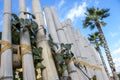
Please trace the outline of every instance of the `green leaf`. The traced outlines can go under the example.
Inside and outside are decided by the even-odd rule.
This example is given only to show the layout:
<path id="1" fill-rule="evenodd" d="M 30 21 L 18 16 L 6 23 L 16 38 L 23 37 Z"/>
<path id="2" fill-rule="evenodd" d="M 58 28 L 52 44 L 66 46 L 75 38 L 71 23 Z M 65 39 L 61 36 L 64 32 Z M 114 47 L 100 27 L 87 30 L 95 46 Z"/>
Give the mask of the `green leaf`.
<path id="1" fill-rule="evenodd" d="M 38 28 L 38 24 L 34 21 L 32 21 L 31 24 L 32 27 L 35 32 L 36 32 Z"/>
<path id="2" fill-rule="evenodd" d="M 63 72 L 63 71 L 61 67 L 59 65 L 58 72 L 61 77 Z"/>
<path id="3" fill-rule="evenodd" d="M 60 64 L 63 64 L 64 62 L 64 60 L 62 56 L 58 54 L 54 56 L 56 61 Z"/>
<path id="4" fill-rule="evenodd" d="M 53 41 L 53 40 L 50 34 L 48 36 L 50 41 L 54 42 Z"/>
<path id="5" fill-rule="evenodd" d="M 37 61 L 42 62 L 44 59 L 42 57 L 36 56 L 35 55 L 33 56 L 34 60 L 39 60 Z"/>
<path id="6" fill-rule="evenodd" d="M 64 49 L 70 50 L 72 46 L 72 44 L 67 44 L 61 43 L 61 48 L 66 48 Z"/>
<path id="7" fill-rule="evenodd" d="M 25 26 L 25 20 L 22 18 L 20 18 L 20 26 L 24 28 Z"/>
<path id="8" fill-rule="evenodd" d="M 10 23 L 12 23 L 12 25 L 17 26 L 15 25 L 19 24 L 19 21 L 14 20 Z"/>
<path id="9" fill-rule="evenodd" d="M 62 56 L 64 54 L 66 50 L 64 49 L 62 50 L 61 51 Z"/>
<path id="10" fill-rule="evenodd" d="M 105 26 L 107 24 L 105 22 L 101 21 L 100 24 L 101 26 Z"/>
<path id="11" fill-rule="evenodd" d="M 24 34 L 27 30 L 27 28 L 23 28 L 22 32 L 23 31 Z"/>
<path id="12" fill-rule="evenodd" d="M 65 64 L 61 66 L 63 67 L 62 68 L 63 72 L 66 70 L 67 70 L 67 66 Z"/>
<path id="13" fill-rule="evenodd" d="M 96 76 L 95 74 L 92 78 L 93 80 L 97 80 Z"/>
<path id="14" fill-rule="evenodd" d="M 63 73 L 66 69 L 67 71 L 67 66 L 64 64 L 60 64 L 60 66 L 58 68 L 58 72 L 61 77 Z"/>
<path id="15" fill-rule="evenodd" d="M 20 33 L 16 31 L 12 31 L 12 43 L 15 44 L 19 44 L 20 42 Z"/>
<path id="16" fill-rule="evenodd" d="M 65 46 L 64 47 L 68 50 L 70 50 L 72 46 L 72 44 L 65 44 Z"/>
<path id="17" fill-rule="evenodd" d="M 33 19 L 36 19 L 36 17 L 32 14 L 28 12 L 24 12 L 24 14 L 26 14 L 31 15 Z"/>
<path id="18" fill-rule="evenodd" d="M 66 59 L 70 59 L 75 55 L 72 53 L 67 53 L 63 55 L 63 58 Z"/>
<path id="19" fill-rule="evenodd" d="M 12 16 L 15 21 L 19 21 L 19 17 L 15 14 L 12 14 Z"/>
<path id="20" fill-rule="evenodd" d="M 40 47 L 38 48 L 34 48 L 33 50 L 33 54 L 37 55 L 41 55 L 42 53 L 42 48 Z"/>
<path id="21" fill-rule="evenodd" d="M 47 31 L 44 27 L 43 30 L 44 28 L 44 33 L 47 34 Z"/>
<path id="22" fill-rule="evenodd" d="M 62 43 L 60 44 L 61 48 L 65 46 L 64 43 Z"/>
<path id="23" fill-rule="evenodd" d="M 72 80 L 70 76 L 69 75 L 67 80 Z"/>
<path id="24" fill-rule="evenodd" d="M 45 69 L 46 67 L 41 63 L 37 63 L 37 64 L 36 68 Z"/>

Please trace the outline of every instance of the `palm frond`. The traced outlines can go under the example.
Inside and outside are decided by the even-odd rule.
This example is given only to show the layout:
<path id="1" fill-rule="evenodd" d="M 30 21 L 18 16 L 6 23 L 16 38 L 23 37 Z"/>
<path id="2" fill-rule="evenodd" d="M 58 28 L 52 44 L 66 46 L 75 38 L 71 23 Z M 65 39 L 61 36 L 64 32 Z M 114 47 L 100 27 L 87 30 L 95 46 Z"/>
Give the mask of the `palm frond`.
<path id="1" fill-rule="evenodd" d="M 94 15 L 95 11 L 95 8 L 93 7 L 91 8 L 87 8 L 87 11 L 89 15 Z"/>
<path id="2" fill-rule="evenodd" d="M 95 27 L 95 25 L 93 24 L 92 25 L 91 23 L 90 28 L 92 31 Z"/>
<path id="3" fill-rule="evenodd" d="M 89 35 L 88 39 L 90 42 L 92 44 L 97 47 L 98 46 L 102 46 L 102 44 L 99 36 L 99 32 L 94 32 L 96 33 L 88 34 Z"/>
<path id="4" fill-rule="evenodd" d="M 105 15 L 101 15 L 101 20 L 111 15 L 108 13 L 103 14 Z"/>
<path id="5" fill-rule="evenodd" d="M 83 28 L 91 27 L 89 28 L 92 30 L 97 26 L 99 25 L 96 25 L 96 21 L 97 22 L 102 26 L 105 26 L 107 24 L 102 20 L 105 18 L 109 16 L 111 14 L 107 13 L 109 12 L 109 9 L 101 9 L 93 7 L 89 8 L 87 8 L 87 12 L 85 13 L 86 17 L 84 21 L 83 22 Z"/>
<path id="6" fill-rule="evenodd" d="M 100 24 L 101 26 L 105 26 L 106 24 L 104 21 L 100 21 Z"/>

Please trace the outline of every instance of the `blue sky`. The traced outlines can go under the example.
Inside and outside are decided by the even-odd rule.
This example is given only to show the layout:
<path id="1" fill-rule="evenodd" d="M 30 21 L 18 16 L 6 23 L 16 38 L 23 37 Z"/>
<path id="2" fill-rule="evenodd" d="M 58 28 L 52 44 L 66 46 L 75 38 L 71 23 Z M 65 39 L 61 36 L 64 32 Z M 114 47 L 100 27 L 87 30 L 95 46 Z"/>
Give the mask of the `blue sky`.
<path id="1" fill-rule="evenodd" d="M 120 12 L 119 7 L 120 9 L 120 0 L 41 0 L 41 5 L 43 10 L 44 6 L 54 6 L 56 9 L 58 14 L 61 21 L 63 21 L 68 18 L 71 18 L 73 22 L 73 24 L 75 28 L 76 29 L 80 29 L 80 31 L 81 31 L 83 35 L 87 37 L 87 35 L 96 31 L 96 29 L 92 31 L 91 32 L 89 28 L 87 29 L 83 29 L 82 22 L 83 21 L 85 17 L 84 12 L 86 12 L 86 8 L 89 7 L 96 6 L 94 7 L 104 8 L 108 8 L 110 9 L 109 13 L 110 11 L 110 15 L 109 17 L 105 19 L 105 21 L 107 24 L 106 26 L 102 28 L 108 43 L 108 45 L 110 49 L 112 56 L 116 65 L 115 64 L 118 73 L 118 70 L 120 73 L 120 45 L 119 47 L 120 43 L 120 15 L 119 17 Z M 5 0 L 0 0 L 0 32 L 2 28 L 2 21 L 3 5 L 3 1 Z M 12 6 L 13 13 L 19 14 L 18 13 L 18 0 L 12 0 L 13 5 Z M 31 7 L 31 0 L 26 0 L 27 2 L 27 10 L 31 12 L 32 12 Z M 105 57 L 105 54 L 103 49 L 102 50 Z M 105 58 L 105 60 L 107 60 L 106 57 Z"/>

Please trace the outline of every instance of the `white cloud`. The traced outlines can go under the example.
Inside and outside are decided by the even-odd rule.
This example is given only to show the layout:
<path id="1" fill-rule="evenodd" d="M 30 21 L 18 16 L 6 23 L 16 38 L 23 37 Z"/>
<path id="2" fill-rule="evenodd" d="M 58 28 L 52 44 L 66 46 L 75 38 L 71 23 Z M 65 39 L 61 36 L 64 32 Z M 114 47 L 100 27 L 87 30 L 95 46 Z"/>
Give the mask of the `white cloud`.
<path id="1" fill-rule="evenodd" d="M 73 21 L 75 18 L 84 17 L 86 15 L 84 13 L 86 12 L 86 8 L 87 6 L 86 2 L 82 2 L 82 4 L 78 5 L 79 4 L 75 4 L 73 8 L 69 11 L 68 10 L 67 18 L 69 18 Z"/>
<path id="2" fill-rule="evenodd" d="M 114 55 L 120 54 L 120 48 L 118 48 L 116 49 L 111 53 Z"/>
<path id="3" fill-rule="evenodd" d="M 65 0 L 60 0 L 60 4 L 59 2 L 58 6 L 60 9 L 65 2 Z"/>
<path id="4" fill-rule="evenodd" d="M 120 44 L 120 40 L 118 40 L 114 46 L 115 48 L 119 48 Z"/>
<path id="5" fill-rule="evenodd" d="M 114 32 L 110 32 L 111 37 L 114 37 L 118 35 L 119 33 Z"/>
<path id="6" fill-rule="evenodd" d="M 115 58 L 114 61 L 117 73 L 118 72 L 120 72 L 120 58 Z"/>

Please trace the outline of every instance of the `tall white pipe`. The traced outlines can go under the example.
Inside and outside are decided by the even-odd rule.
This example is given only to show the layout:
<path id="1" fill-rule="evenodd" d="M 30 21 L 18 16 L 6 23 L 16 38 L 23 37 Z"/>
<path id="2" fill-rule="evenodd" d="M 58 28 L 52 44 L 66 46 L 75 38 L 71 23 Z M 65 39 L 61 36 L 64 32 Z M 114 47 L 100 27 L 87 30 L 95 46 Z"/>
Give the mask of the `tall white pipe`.
<path id="1" fill-rule="evenodd" d="M 75 48 L 76 54 L 76 58 L 80 60 L 81 60 L 85 61 L 84 60 L 82 56 L 81 57 L 82 49 L 79 50 L 79 44 L 81 43 L 77 42 L 80 40 L 78 40 L 78 36 L 75 32 L 72 24 L 72 21 L 69 19 L 66 20 L 66 25 L 67 29 L 69 32 L 69 38 L 71 41 L 72 42 L 73 42 Z M 89 78 L 85 77 L 84 73 L 82 77 L 87 80 Z M 86 73 L 87 74 L 85 69 L 81 69 Z M 86 56 L 85 58 L 87 58 Z M 66 32 L 66 34 L 67 34 L 67 33 Z M 85 53 L 84 52 L 84 54 L 85 54 Z M 88 71 L 87 70 L 87 72 L 88 72 Z M 82 72 L 81 71 L 81 73 L 82 73 Z"/>
<path id="2" fill-rule="evenodd" d="M 52 15 L 55 25 L 58 36 L 58 37 L 60 41 L 60 43 L 64 43 L 64 44 L 68 43 L 66 38 L 65 35 L 64 31 L 63 30 L 59 20 L 56 12 L 54 8 L 52 7 L 51 6 L 51 11 Z M 69 74 L 72 79 L 73 80 L 79 80 L 78 74 L 77 73 L 76 68 L 73 62 L 74 61 L 69 62 L 67 65 Z"/>
<path id="3" fill-rule="evenodd" d="M 109 80 L 109 79 L 106 72 L 105 73 L 105 69 L 103 67 L 102 62 L 100 62 L 100 57 L 97 56 L 99 56 L 95 48 L 91 45 L 90 46 L 90 47 L 93 52 L 94 58 L 96 62 L 96 66 L 102 67 L 101 68 L 101 70 L 99 70 L 95 71 L 99 74 L 97 76 L 98 80 L 100 80 L 101 76 L 103 80 L 106 79 L 104 80 Z"/>
<path id="4" fill-rule="evenodd" d="M 88 63 L 91 63 L 90 54 L 88 54 L 89 50 L 88 52 L 86 48 L 87 47 L 85 42 L 84 39 L 84 38 L 81 33 L 80 30 L 76 30 L 75 33 L 76 34 L 75 37 L 77 38 L 75 38 L 78 45 L 78 47 L 80 51 L 82 58 L 82 60 Z M 86 66 L 88 76 L 91 78 L 94 74 L 94 71 Z"/>
<path id="5" fill-rule="evenodd" d="M 43 49 L 42 53 L 42 57 L 45 59 L 42 61 L 44 66 L 47 68 L 43 69 L 42 74 L 43 72 L 42 78 L 43 76 L 43 80 L 58 80 L 58 77 L 56 69 L 52 55 L 50 48 L 50 47 L 46 38 L 46 35 L 44 31 L 45 24 L 43 15 L 41 7 L 40 2 L 39 0 L 32 0 L 32 6 L 33 14 L 35 15 L 36 19 L 35 20 L 37 23 L 39 27 L 38 26 L 37 39 L 37 47 L 42 47 Z"/>
<path id="6" fill-rule="evenodd" d="M 58 45 L 60 42 L 58 38 L 58 37 L 55 26 L 52 16 L 51 12 L 49 7 L 45 7 L 44 9 L 47 23 L 48 29 L 49 32 L 53 40 L 53 42 L 57 43 Z M 63 74 L 63 77 L 68 77 L 68 73 L 66 69 Z M 56 52 L 60 50 L 59 49 L 55 49 Z"/>
<path id="7" fill-rule="evenodd" d="M 51 11 L 53 18 L 56 29 L 60 43 L 66 43 L 64 44 L 68 43 L 64 32 L 59 20 L 57 15 L 53 7 L 51 7 Z"/>
<path id="8" fill-rule="evenodd" d="M 69 26 L 66 21 L 65 21 L 61 23 L 62 27 L 64 30 L 65 35 L 67 39 L 68 43 L 72 44 L 72 45 L 71 49 L 74 54 L 74 55 L 77 59 L 78 54 L 77 56 L 77 49 L 74 42 L 72 38 L 74 38 L 70 35 L 71 33 L 68 26 Z"/>
<path id="9" fill-rule="evenodd" d="M 13 80 L 13 72 L 12 68 L 13 70 L 12 65 L 12 51 L 10 48 L 6 50 L 1 54 L 1 80 Z M 11 0 L 4 0 L 4 8 L 3 21 L 2 36 L 2 40 L 5 41 L 6 41 L 11 44 Z M 2 48 L 5 47 L 6 44 L 5 42 L 5 45 L 2 45 Z"/>
<path id="10" fill-rule="evenodd" d="M 29 51 L 22 56 L 22 61 L 23 75 L 23 79 L 26 80 L 36 80 L 35 73 L 35 71 L 33 61 L 32 53 L 33 52 Z M 23 33 L 23 28 L 21 28 L 20 37 L 20 44 L 24 44 L 28 46 L 31 46 L 30 41 L 30 36 L 28 30 L 24 32 Z M 25 14 L 24 16 L 24 12 L 26 12 L 26 0 L 19 0 L 19 9 L 20 15 L 19 13 L 20 17 L 20 18 L 24 18 L 25 20 L 26 16 Z M 22 47 L 21 51 L 22 49 L 22 52 L 25 48 L 26 47 Z"/>
<path id="11" fill-rule="evenodd" d="M 74 32 L 73 23 L 72 25 L 72 20 L 71 19 L 67 19 L 65 23 L 66 23 L 66 27 L 69 33 L 68 35 L 69 35 L 70 40 L 73 44 L 74 49 L 73 50 L 76 56 L 76 58 L 80 59 L 81 61 L 81 57 L 82 57 L 80 52 L 79 47 L 75 40 L 77 40 L 75 38 L 76 34 Z M 67 33 L 66 32 L 66 34 L 67 34 Z"/>
<path id="12" fill-rule="evenodd" d="M 46 6 L 45 6 L 44 10 L 47 24 L 49 34 L 50 34 L 52 38 L 54 43 L 58 43 L 59 45 L 59 41 L 57 33 L 55 27 L 52 16 L 51 11 L 50 13 L 50 8 Z"/>

